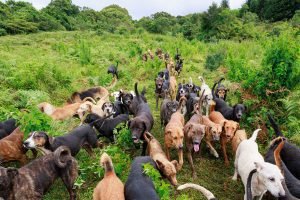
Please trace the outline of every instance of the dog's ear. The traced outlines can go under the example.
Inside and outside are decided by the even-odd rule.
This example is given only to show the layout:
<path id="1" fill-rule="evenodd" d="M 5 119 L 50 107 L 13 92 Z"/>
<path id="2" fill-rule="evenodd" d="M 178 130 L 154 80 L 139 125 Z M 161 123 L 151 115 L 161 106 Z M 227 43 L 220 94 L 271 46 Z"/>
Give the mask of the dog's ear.
<path id="1" fill-rule="evenodd" d="M 162 162 L 158 160 L 155 161 L 158 168 L 158 169 L 163 170 L 164 168 L 164 166 Z"/>
<path id="2" fill-rule="evenodd" d="M 171 162 L 174 166 L 176 169 L 176 171 L 180 171 L 179 170 L 178 167 L 179 169 L 179 165 L 177 161 L 178 160 L 172 160 Z"/>
<path id="3" fill-rule="evenodd" d="M 258 173 L 259 172 L 260 172 L 264 167 L 262 163 L 258 162 L 254 162 L 255 167 Z"/>
<path id="4" fill-rule="evenodd" d="M 92 109 L 92 106 L 89 102 L 89 104 L 87 104 L 88 110 L 90 113 Z"/>
<path id="5" fill-rule="evenodd" d="M 236 130 L 239 130 L 240 128 L 240 126 L 238 122 L 236 122 Z"/>
<path id="6" fill-rule="evenodd" d="M 189 123 L 189 125 L 184 127 L 183 131 L 186 133 L 189 132 L 189 131 L 193 126 L 192 122 L 190 125 Z"/>
<path id="7" fill-rule="evenodd" d="M 15 168 L 7 168 L 7 173 L 8 177 L 12 180 L 14 177 L 18 175 L 18 170 Z"/>
<path id="8" fill-rule="evenodd" d="M 104 111 L 104 106 L 106 105 L 106 101 L 101 107 L 102 111 Z"/>
<path id="9" fill-rule="evenodd" d="M 130 128 L 131 121 L 130 119 L 127 123 L 127 127 Z"/>

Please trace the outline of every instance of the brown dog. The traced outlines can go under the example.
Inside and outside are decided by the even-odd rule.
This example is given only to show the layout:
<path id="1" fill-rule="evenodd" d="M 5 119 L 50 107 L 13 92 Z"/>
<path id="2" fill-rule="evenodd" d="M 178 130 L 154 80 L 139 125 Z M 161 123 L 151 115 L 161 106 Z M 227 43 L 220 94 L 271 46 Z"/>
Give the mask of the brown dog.
<path id="1" fill-rule="evenodd" d="M 174 160 L 170 162 L 163 151 L 161 146 L 157 139 L 155 139 L 149 132 L 145 132 L 147 133 L 144 133 L 144 137 L 148 144 L 147 149 L 147 153 L 155 162 L 158 168 L 162 173 L 165 177 L 166 176 L 171 183 L 171 184 L 176 185 L 177 185 L 176 173 L 177 173 L 176 169 L 178 166 L 178 162 L 175 160 Z"/>
<path id="2" fill-rule="evenodd" d="M 55 120 L 64 120 L 70 118 L 76 114 L 81 104 L 82 103 L 75 103 L 66 105 L 62 107 L 56 107 L 46 102 L 45 102 L 38 104 L 38 108 L 43 112 Z"/>
<path id="3" fill-rule="evenodd" d="M 229 161 L 227 155 L 226 148 L 226 144 L 231 141 L 235 134 L 235 133 L 239 128 L 239 123 L 232 120 L 226 120 L 220 112 L 214 111 L 209 116 L 210 120 L 218 124 L 224 125 L 223 126 L 224 130 L 221 135 L 221 144 L 224 157 L 225 165 L 228 166 L 229 166 Z"/>
<path id="4" fill-rule="evenodd" d="M 238 147 L 238 146 L 242 141 L 247 139 L 247 135 L 244 129 L 240 130 L 237 130 L 233 138 L 232 139 L 232 149 L 235 154 L 236 152 L 236 151 Z"/>
<path id="5" fill-rule="evenodd" d="M 217 158 L 219 157 L 218 153 L 217 152 L 214 148 L 212 144 L 213 141 L 219 141 L 220 139 L 221 134 L 223 129 L 223 125 L 222 124 L 218 124 L 211 121 L 207 116 L 203 116 L 203 124 L 206 125 L 206 131 L 205 138 L 206 144 L 207 144 L 209 148 L 211 153 Z"/>
<path id="6" fill-rule="evenodd" d="M 202 115 L 200 114 L 194 114 L 191 118 L 186 124 L 184 128 L 185 143 L 186 143 L 187 150 L 187 154 L 188 160 L 191 166 L 192 170 L 192 174 L 193 178 L 196 178 L 197 177 L 194 166 L 193 161 L 193 154 L 199 152 L 200 156 L 201 154 L 201 142 L 203 138 L 205 135 L 206 126 L 199 123 L 203 122 L 202 121 Z"/>
<path id="7" fill-rule="evenodd" d="M 21 164 L 22 165 L 26 164 L 28 158 L 26 155 L 26 150 L 23 146 L 23 142 L 24 134 L 19 128 L 16 128 L 10 135 L 0 140 L 0 162 L 19 161 Z"/>
<path id="8" fill-rule="evenodd" d="M 99 182 L 94 190 L 93 195 L 93 200 L 125 200 L 124 193 L 124 186 L 120 179 L 116 176 L 111 158 L 105 153 L 103 153 L 100 160 L 100 164 L 105 170 L 105 174 L 103 179 Z"/>
<path id="9" fill-rule="evenodd" d="M 177 84 L 175 76 L 170 76 L 169 93 L 170 91 L 171 100 L 176 100 Z"/>
<path id="10" fill-rule="evenodd" d="M 181 112 L 182 102 L 184 101 L 180 101 L 179 105 L 179 109 L 174 113 L 171 116 L 171 118 L 168 124 L 166 125 L 165 130 L 165 138 L 164 136 L 165 142 L 166 155 L 169 160 L 170 160 L 170 151 L 169 153 L 170 148 L 175 148 L 178 150 L 179 164 L 178 170 L 180 170 L 183 164 L 183 140 L 184 134 L 183 130 L 184 126 L 184 116 Z"/>
<path id="11" fill-rule="evenodd" d="M 68 99 L 67 103 L 71 104 L 74 103 L 82 103 L 86 97 L 90 97 L 96 100 L 97 101 L 102 98 L 105 97 L 107 101 L 109 101 L 108 96 L 109 98 L 109 93 L 107 89 L 103 87 L 99 86 L 100 87 L 96 87 L 88 89 L 84 91 L 79 92 L 75 92 L 71 95 L 70 99 Z M 113 79 L 111 86 L 112 85 L 113 85 L 116 80 L 116 79 L 117 78 Z"/>

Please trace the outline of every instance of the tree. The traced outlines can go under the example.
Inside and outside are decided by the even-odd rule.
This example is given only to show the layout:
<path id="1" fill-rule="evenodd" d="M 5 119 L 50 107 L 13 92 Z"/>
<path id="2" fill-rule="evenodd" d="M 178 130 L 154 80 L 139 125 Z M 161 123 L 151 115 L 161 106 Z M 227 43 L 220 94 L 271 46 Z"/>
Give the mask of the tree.
<path id="1" fill-rule="evenodd" d="M 230 6 L 229 8 L 229 4 L 228 0 L 222 0 L 221 2 L 221 6 L 219 7 L 224 8 L 228 8 L 229 10 Z"/>

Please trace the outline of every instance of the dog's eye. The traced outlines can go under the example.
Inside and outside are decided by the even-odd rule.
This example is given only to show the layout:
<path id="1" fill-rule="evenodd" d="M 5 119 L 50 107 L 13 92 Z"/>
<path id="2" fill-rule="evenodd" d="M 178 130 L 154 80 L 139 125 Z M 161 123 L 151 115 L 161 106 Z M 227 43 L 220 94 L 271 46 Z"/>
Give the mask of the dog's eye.
<path id="1" fill-rule="evenodd" d="M 272 177 L 268 179 L 272 182 L 273 182 L 276 180 Z"/>
<path id="2" fill-rule="evenodd" d="M 177 137 L 174 137 L 175 140 L 177 140 Z"/>

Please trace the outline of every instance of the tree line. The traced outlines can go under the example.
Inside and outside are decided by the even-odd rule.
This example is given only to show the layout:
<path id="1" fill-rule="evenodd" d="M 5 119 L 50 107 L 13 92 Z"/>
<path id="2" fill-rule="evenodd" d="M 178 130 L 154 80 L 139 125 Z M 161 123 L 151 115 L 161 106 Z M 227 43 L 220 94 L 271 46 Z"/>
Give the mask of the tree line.
<path id="1" fill-rule="evenodd" d="M 258 36 L 257 27 L 260 23 L 267 22 L 273 22 L 293 19 L 295 25 L 299 27 L 300 16 L 298 0 L 248 0 L 240 9 L 232 10 L 229 7 L 228 0 L 223 0 L 220 5 L 213 3 L 206 12 L 190 14 L 185 16 L 173 16 L 165 12 L 158 12 L 148 17 L 144 17 L 139 20 L 133 20 L 127 10 L 117 5 L 111 5 L 99 11 L 94 10 L 86 7 L 82 8 L 73 4 L 71 0 L 53 0 L 44 8 L 40 10 L 35 9 L 30 3 L 20 1 L 8 0 L 4 3 L 0 1 L 0 35 L 30 33 L 41 31 L 62 31 L 85 30 L 93 30 L 99 33 L 107 32 L 124 34 L 125 33 L 145 30 L 151 33 L 166 34 L 181 34 L 189 40 L 196 39 L 211 41 L 221 39 L 230 39 L 235 38 L 239 39 L 254 38 Z"/>

